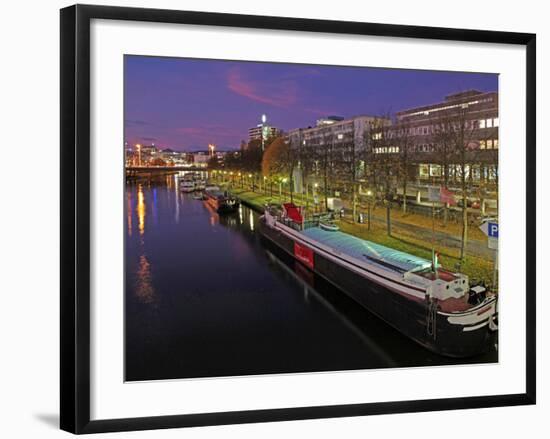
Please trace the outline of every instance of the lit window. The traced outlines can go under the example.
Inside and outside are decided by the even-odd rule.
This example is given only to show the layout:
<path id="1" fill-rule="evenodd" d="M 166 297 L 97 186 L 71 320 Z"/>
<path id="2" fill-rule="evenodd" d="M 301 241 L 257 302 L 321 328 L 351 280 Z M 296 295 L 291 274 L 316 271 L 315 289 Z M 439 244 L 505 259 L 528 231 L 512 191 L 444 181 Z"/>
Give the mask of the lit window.
<path id="1" fill-rule="evenodd" d="M 487 141 L 487 149 L 492 149 L 493 145 L 493 141 L 490 139 L 488 140 Z"/>
<path id="2" fill-rule="evenodd" d="M 498 149 L 499 143 L 498 139 L 494 139 L 493 142 L 493 147 L 494 149 Z"/>
<path id="3" fill-rule="evenodd" d="M 481 140 L 480 143 L 480 149 L 486 149 L 486 142 L 485 140 Z"/>
<path id="4" fill-rule="evenodd" d="M 342 135 L 341 133 L 337 135 L 337 137 L 339 140 L 343 139 L 343 133 Z"/>
<path id="5" fill-rule="evenodd" d="M 487 128 L 491 128 L 492 126 L 492 121 L 494 120 L 490 119 L 487 119 L 486 122 L 486 126 Z"/>
<path id="6" fill-rule="evenodd" d="M 499 125 L 499 118 L 497 117 L 498 118 L 494 118 L 493 121 L 493 125 L 494 127 L 498 127 Z"/>
<path id="7" fill-rule="evenodd" d="M 485 128 L 485 120 L 480 120 L 479 123 L 479 128 Z"/>

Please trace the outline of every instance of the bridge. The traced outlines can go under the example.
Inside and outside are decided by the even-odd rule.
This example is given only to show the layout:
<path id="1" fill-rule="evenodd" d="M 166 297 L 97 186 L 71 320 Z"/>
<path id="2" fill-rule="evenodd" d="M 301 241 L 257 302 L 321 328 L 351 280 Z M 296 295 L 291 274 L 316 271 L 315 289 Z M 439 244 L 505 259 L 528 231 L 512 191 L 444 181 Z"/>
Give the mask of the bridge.
<path id="1" fill-rule="evenodd" d="M 177 173 L 181 171 L 192 172 L 196 172 L 200 171 L 205 172 L 209 169 L 199 167 L 169 166 L 143 167 L 131 166 L 125 168 L 126 178 L 129 180 L 141 178 L 151 178 L 160 176 L 164 175 L 168 175 Z"/>

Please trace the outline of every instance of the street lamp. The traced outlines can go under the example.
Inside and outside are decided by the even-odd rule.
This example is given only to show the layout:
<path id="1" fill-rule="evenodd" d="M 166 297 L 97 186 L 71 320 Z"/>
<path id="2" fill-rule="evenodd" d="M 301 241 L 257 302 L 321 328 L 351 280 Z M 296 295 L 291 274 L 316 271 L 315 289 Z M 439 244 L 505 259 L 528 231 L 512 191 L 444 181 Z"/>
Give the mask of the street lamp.
<path id="1" fill-rule="evenodd" d="M 368 203 L 368 229 L 370 232 L 371 228 L 371 203 L 372 191 L 370 190 L 367 191 Z"/>
<path id="2" fill-rule="evenodd" d="M 319 186 L 319 185 L 316 181 L 313 186 L 313 191 L 312 189 L 313 195 L 313 197 L 314 211 L 317 212 L 318 202 L 318 197 L 317 190 Z"/>

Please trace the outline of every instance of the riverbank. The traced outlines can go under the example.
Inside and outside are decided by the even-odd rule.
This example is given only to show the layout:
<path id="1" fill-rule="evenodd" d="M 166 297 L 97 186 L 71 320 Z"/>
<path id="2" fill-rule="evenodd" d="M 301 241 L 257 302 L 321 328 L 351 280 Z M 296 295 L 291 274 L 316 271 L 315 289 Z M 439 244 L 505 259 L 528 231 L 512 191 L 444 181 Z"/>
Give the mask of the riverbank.
<path id="1" fill-rule="evenodd" d="M 374 216 L 369 230 L 367 224 L 354 223 L 349 216 L 345 217 L 338 222 L 342 231 L 361 238 L 420 257 L 431 260 L 431 241 L 427 236 L 431 235 L 431 231 L 420 226 L 414 228 L 399 226 L 400 221 L 395 222 L 390 237 L 387 233 L 385 222 Z M 445 241 L 454 242 L 458 238 L 450 234 L 446 234 L 438 230 L 436 237 L 435 248 L 440 254 L 439 262 L 446 268 L 462 272 L 475 281 L 482 280 L 488 284 L 492 284 L 494 263 L 485 251 L 482 255 L 468 254 L 460 265 L 459 250 L 456 246 L 445 245 Z M 288 201 L 283 193 L 281 198 L 277 193 L 272 197 L 256 192 L 240 189 L 233 189 L 232 193 L 238 197 L 244 205 L 261 213 L 265 204 L 272 202 L 278 203 Z M 393 217 L 396 210 L 392 210 Z"/>

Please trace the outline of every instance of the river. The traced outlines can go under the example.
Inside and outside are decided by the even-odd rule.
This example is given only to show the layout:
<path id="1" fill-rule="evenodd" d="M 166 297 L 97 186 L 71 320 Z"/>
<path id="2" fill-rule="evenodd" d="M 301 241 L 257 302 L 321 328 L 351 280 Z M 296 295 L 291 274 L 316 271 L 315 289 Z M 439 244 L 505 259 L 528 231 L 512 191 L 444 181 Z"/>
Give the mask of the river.
<path id="1" fill-rule="evenodd" d="M 179 191 L 176 176 L 166 176 L 152 182 L 145 181 L 128 184 L 126 190 L 125 223 L 125 376 L 127 381 L 382 368 L 496 362 L 497 348 L 476 358 L 454 360 L 436 355 L 417 345 L 375 317 L 341 292 L 263 240 L 257 230 L 258 214 L 243 205 L 235 215 L 219 216 L 203 202 Z"/>

